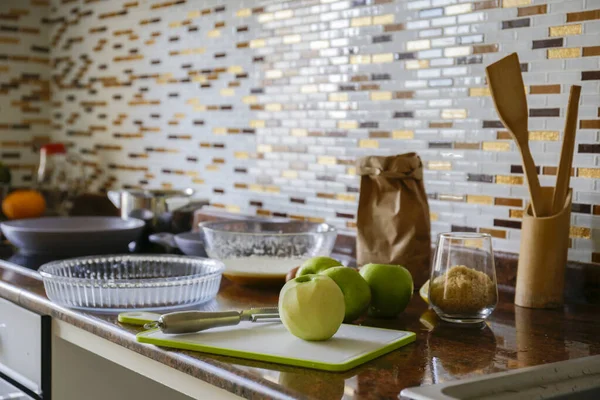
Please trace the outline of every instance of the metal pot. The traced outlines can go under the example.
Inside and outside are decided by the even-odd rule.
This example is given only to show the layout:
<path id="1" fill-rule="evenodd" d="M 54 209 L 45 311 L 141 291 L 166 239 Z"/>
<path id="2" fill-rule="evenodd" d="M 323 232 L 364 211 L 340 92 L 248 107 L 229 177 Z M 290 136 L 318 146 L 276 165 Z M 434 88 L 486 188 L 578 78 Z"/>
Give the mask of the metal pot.
<path id="1" fill-rule="evenodd" d="M 122 219 L 135 218 L 144 220 L 153 228 L 152 231 L 159 232 L 169 230 L 170 220 L 170 212 L 189 203 L 189 197 L 195 192 L 192 188 L 181 190 L 132 190 L 110 191 L 107 194 L 112 203 L 119 209 Z M 177 198 L 183 198 L 183 201 L 177 201 Z"/>

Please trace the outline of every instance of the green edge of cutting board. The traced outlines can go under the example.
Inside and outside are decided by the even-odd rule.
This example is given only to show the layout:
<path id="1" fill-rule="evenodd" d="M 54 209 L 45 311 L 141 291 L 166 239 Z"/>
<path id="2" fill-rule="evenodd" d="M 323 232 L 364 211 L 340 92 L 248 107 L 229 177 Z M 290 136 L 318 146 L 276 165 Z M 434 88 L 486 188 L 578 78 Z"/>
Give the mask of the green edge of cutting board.
<path id="1" fill-rule="evenodd" d="M 275 363 L 335 372 L 341 372 L 346 371 L 406 345 L 416 340 L 416 335 L 414 332 L 404 331 L 407 335 L 374 351 L 352 359 L 340 364 L 333 364 L 286 357 L 274 356 L 266 354 L 235 350 L 231 350 L 223 348 L 173 340 L 157 339 L 147 337 L 147 335 L 159 329 L 149 330 L 150 331 L 141 332 L 136 335 L 136 340 L 141 343 L 153 344 L 158 346 L 203 352 L 218 355 L 234 357 Z"/>

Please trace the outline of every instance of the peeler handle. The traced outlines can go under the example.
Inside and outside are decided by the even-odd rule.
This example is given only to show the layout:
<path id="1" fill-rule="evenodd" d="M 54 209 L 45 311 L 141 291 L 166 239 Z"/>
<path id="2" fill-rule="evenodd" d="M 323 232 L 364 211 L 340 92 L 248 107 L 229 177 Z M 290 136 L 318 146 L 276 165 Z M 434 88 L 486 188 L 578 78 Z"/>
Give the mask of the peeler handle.
<path id="1" fill-rule="evenodd" d="M 214 312 L 188 311 L 180 311 L 162 315 L 158 320 L 157 325 L 163 333 L 172 334 L 191 333 L 213 328 L 218 327 L 236 325 L 240 323 L 241 319 L 241 314 L 236 311 Z"/>

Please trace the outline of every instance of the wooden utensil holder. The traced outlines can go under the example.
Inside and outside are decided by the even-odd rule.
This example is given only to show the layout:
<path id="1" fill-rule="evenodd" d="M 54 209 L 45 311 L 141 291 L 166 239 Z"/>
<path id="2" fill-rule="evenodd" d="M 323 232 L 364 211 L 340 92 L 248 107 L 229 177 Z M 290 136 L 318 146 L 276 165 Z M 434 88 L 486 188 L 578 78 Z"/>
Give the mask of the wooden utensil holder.
<path id="1" fill-rule="evenodd" d="M 556 308 L 562 306 L 564 298 L 564 282 L 569 243 L 570 220 L 572 196 L 572 192 L 570 189 L 563 207 L 559 213 L 546 217 L 534 217 L 529 203 L 526 209 L 522 220 L 521 238 L 515 298 L 515 304 L 522 307 L 535 308 Z M 542 200 L 551 203 L 554 187 L 542 187 Z"/>

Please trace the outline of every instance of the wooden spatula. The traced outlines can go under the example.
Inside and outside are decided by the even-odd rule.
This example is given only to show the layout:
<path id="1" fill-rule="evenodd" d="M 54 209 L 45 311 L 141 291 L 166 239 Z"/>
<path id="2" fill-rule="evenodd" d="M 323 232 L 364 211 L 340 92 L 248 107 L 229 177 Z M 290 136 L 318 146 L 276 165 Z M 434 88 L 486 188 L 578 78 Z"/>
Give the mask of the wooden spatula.
<path id="1" fill-rule="evenodd" d="M 557 175 L 556 185 L 554 190 L 552 206 L 552 215 L 557 214 L 563 208 L 569 187 L 575 141 L 579 102 L 581 90 L 581 86 L 573 85 L 570 90 L 570 94 L 568 104 L 560 158 Z"/>
<path id="2" fill-rule="evenodd" d="M 528 144 L 528 110 L 524 84 L 521 73 L 519 60 L 516 52 L 490 65 L 486 69 L 487 78 L 496 109 L 502 122 L 511 133 L 520 150 L 525 174 L 527 179 L 531 200 L 531 204 L 534 216 L 539 217 L 544 215 L 540 184 L 534 162 Z"/>

